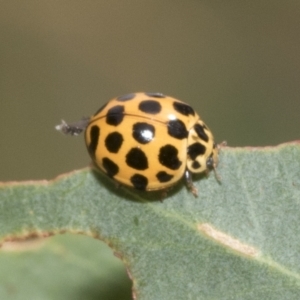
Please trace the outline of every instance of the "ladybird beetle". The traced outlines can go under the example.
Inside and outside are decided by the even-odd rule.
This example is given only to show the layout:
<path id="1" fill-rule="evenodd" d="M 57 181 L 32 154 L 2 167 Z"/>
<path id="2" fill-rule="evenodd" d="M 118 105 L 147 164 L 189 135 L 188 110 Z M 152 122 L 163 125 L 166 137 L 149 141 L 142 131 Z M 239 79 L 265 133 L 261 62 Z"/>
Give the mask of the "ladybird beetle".
<path id="1" fill-rule="evenodd" d="M 188 187 L 196 197 L 198 192 L 192 181 L 191 173 L 199 173 L 215 169 L 218 162 L 218 147 L 215 143 L 211 132 L 192 107 L 183 102 L 160 93 L 133 93 L 113 98 L 103 106 L 91 117 L 69 125 L 63 121 L 55 128 L 67 134 L 77 135 L 85 129 L 85 140 L 88 151 L 95 165 L 101 170 L 119 183 L 136 189 L 149 191 L 166 189 L 185 177 Z"/>

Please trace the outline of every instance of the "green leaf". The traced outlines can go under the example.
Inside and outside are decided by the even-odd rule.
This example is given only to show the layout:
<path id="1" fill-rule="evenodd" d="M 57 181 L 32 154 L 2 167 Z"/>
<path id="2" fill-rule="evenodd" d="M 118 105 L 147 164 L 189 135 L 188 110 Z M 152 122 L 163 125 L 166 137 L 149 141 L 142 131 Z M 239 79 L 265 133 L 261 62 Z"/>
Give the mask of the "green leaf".
<path id="1" fill-rule="evenodd" d="M 0 299 L 40 300 L 44 299 L 67 300 L 65 299 L 80 300 L 105 299 L 109 300 L 122 299 L 131 299 L 130 283 L 126 273 L 120 262 L 113 258 L 108 247 L 94 239 L 83 236 L 66 234 L 57 236 L 49 239 L 31 239 L 20 242 L 6 242 L 3 246 L 0 256 Z"/>
<path id="2" fill-rule="evenodd" d="M 133 294 L 138 299 L 300 299 L 300 142 L 295 142 L 274 147 L 260 148 L 222 148 L 218 172 L 222 179 L 220 184 L 211 173 L 208 177 L 196 178 L 195 183 L 199 191 L 199 196 L 196 200 L 181 183 L 177 185 L 163 202 L 159 201 L 160 197 L 159 193 L 139 193 L 127 188 L 117 188 L 108 178 L 88 168 L 62 176 L 51 182 L 31 182 L 2 184 L 0 188 L 0 233 L 2 240 L 12 239 L 34 235 L 47 235 L 65 232 L 82 233 L 105 241 L 124 262 L 133 281 Z M 91 247 L 90 254 L 95 250 Z"/>

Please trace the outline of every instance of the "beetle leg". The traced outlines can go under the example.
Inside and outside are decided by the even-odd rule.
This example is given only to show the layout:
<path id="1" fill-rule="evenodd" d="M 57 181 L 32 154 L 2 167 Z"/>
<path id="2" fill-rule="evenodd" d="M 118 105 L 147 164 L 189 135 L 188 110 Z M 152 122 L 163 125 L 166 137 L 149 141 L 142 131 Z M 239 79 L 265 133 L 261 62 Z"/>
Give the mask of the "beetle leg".
<path id="1" fill-rule="evenodd" d="M 186 183 L 188 188 L 196 198 L 198 195 L 198 191 L 194 184 L 193 183 L 192 179 L 192 175 L 190 171 L 188 170 L 186 170 L 185 173 L 185 177 Z"/>
<path id="2" fill-rule="evenodd" d="M 75 136 L 79 135 L 83 130 L 85 130 L 88 125 L 90 121 L 90 118 L 83 118 L 83 119 L 77 122 L 67 124 L 63 119 L 60 125 L 55 126 L 55 129 L 65 134 L 69 134 Z"/>

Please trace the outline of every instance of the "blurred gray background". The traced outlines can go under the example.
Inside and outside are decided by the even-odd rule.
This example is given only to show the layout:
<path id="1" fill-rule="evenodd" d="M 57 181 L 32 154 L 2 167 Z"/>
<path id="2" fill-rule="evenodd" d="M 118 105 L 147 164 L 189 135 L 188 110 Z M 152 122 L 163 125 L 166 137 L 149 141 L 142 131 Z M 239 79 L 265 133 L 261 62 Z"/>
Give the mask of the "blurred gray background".
<path id="1" fill-rule="evenodd" d="M 87 0 L 37 1 L 28 0 L 24 1 L 1 1 L 0 18 L 0 145 L 0 180 L 50 179 L 61 173 L 88 166 L 90 160 L 85 148 L 83 136 L 76 138 L 64 136 L 53 128 L 62 118 L 70 122 L 92 114 L 109 99 L 122 94 L 137 91 L 158 91 L 175 97 L 192 104 L 214 133 L 217 142 L 227 140 L 230 146 L 256 146 L 275 145 L 300 138 L 299 130 L 300 124 L 299 110 L 300 106 L 300 2 L 291 0 L 281 1 L 272 0 L 258 1 L 199 1 L 159 0 L 103 1 Z"/>

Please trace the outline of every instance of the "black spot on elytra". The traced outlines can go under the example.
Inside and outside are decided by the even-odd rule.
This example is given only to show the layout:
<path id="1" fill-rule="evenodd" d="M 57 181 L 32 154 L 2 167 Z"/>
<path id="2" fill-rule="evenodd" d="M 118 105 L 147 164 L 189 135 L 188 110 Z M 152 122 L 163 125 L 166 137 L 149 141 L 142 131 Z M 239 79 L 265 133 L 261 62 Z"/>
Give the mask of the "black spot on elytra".
<path id="1" fill-rule="evenodd" d="M 167 126 L 169 135 L 177 139 L 182 139 L 187 138 L 188 134 L 188 132 L 185 125 L 181 120 L 177 119 L 178 120 L 172 120 L 168 122 Z"/>
<path id="2" fill-rule="evenodd" d="M 193 169 L 198 169 L 202 166 L 201 165 L 198 161 L 194 160 L 196 161 L 193 161 L 192 166 Z"/>
<path id="3" fill-rule="evenodd" d="M 199 138 L 205 141 L 206 142 L 208 142 L 208 138 L 209 139 L 207 135 L 204 130 L 204 127 L 199 124 L 195 124 L 194 127 L 194 128 Z"/>
<path id="4" fill-rule="evenodd" d="M 116 100 L 121 101 L 126 101 L 131 100 L 135 97 L 135 93 L 131 93 L 129 94 L 123 95 L 116 98 Z"/>
<path id="5" fill-rule="evenodd" d="M 118 132 L 113 132 L 109 134 L 108 134 L 105 140 L 105 145 L 108 151 L 112 153 L 117 153 L 121 147 L 124 139 L 123 140 L 123 136 Z"/>
<path id="6" fill-rule="evenodd" d="M 134 188 L 140 190 L 145 190 L 148 184 L 148 179 L 144 176 L 140 174 L 134 174 L 130 179 L 131 182 Z"/>
<path id="7" fill-rule="evenodd" d="M 174 176 L 164 171 L 161 171 L 156 174 L 156 179 L 157 177 L 158 181 L 162 183 L 170 181 Z"/>
<path id="8" fill-rule="evenodd" d="M 154 93 L 149 92 L 151 93 L 146 93 L 144 94 L 150 97 L 163 98 L 167 97 L 165 95 L 161 93 L 156 93 L 158 92 Z"/>
<path id="9" fill-rule="evenodd" d="M 133 148 L 127 153 L 126 158 L 126 162 L 128 166 L 137 170 L 144 170 L 148 168 L 148 162 L 147 158 L 145 154 L 141 149 L 137 148 Z"/>
<path id="10" fill-rule="evenodd" d="M 134 139 L 138 142 L 142 144 L 146 144 L 153 140 L 153 139 L 155 135 L 155 128 L 153 125 L 143 122 L 137 122 L 139 123 L 135 123 L 133 126 L 132 134 Z"/>
<path id="11" fill-rule="evenodd" d="M 90 144 L 88 146 L 88 150 L 90 154 L 93 158 L 95 157 L 95 153 L 97 149 L 100 133 L 100 129 L 97 125 L 93 125 L 90 130 Z"/>
<path id="12" fill-rule="evenodd" d="M 112 177 L 116 175 L 119 171 L 119 169 L 118 165 L 113 162 L 113 161 L 106 157 L 105 156 L 102 160 L 102 164 L 108 176 Z"/>
<path id="13" fill-rule="evenodd" d="M 174 102 L 173 105 L 174 109 L 178 112 L 186 116 L 191 115 L 195 116 L 195 112 L 194 109 L 190 106 L 184 103 L 178 102 Z"/>
<path id="14" fill-rule="evenodd" d="M 182 163 L 179 159 L 178 156 L 178 150 L 173 146 L 168 144 L 160 148 L 159 155 L 159 162 L 164 166 L 170 169 L 175 170 L 179 169 Z"/>
<path id="15" fill-rule="evenodd" d="M 160 103 L 158 101 L 152 100 L 144 100 L 139 103 L 139 110 L 145 113 L 152 114 L 156 114 L 160 112 L 162 108 Z"/>
<path id="16" fill-rule="evenodd" d="M 124 116 L 124 107 L 120 105 L 117 105 L 108 110 L 106 117 L 106 123 L 110 125 L 116 126 L 120 124 L 123 120 Z"/>
<path id="17" fill-rule="evenodd" d="M 205 146 L 199 143 L 194 143 L 188 147 L 187 152 L 189 156 L 192 160 L 195 160 L 197 156 L 205 154 L 206 148 Z"/>
<path id="18" fill-rule="evenodd" d="M 109 103 L 107 103 L 105 104 L 98 109 L 94 115 L 95 116 L 99 114 L 107 105 Z"/>

